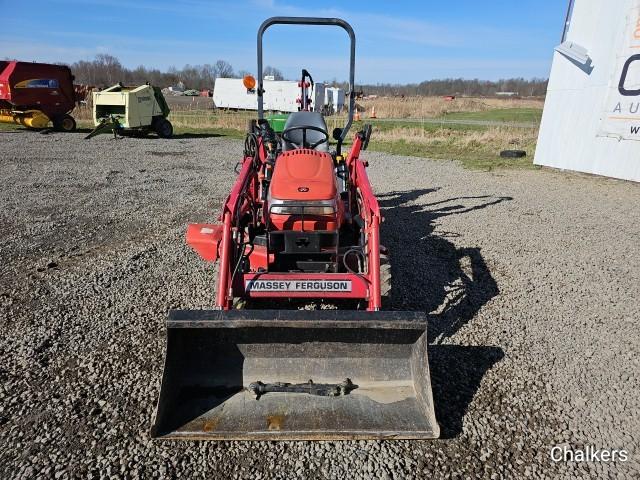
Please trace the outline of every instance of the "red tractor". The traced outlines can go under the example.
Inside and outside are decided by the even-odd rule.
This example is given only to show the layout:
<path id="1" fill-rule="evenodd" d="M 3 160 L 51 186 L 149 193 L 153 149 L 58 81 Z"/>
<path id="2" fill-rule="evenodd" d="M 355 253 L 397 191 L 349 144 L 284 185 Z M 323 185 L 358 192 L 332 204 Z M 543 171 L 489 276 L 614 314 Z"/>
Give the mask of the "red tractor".
<path id="1" fill-rule="evenodd" d="M 359 157 L 370 141 L 371 126 L 366 125 L 354 135 L 350 149 L 343 155 L 343 143 L 352 124 L 355 98 L 350 94 L 347 125 L 332 132 L 336 150 L 330 149 L 330 138 L 324 118 L 302 100 L 301 111 L 290 114 L 280 137 L 263 117 L 262 35 L 272 24 L 335 25 L 347 30 L 351 40 L 349 87 L 354 92 L 355 37 L 351 26 L 341 19 L 274 17 L 264 22 L 258 33 L 257 94 L 259 118 L 250 125 L 236 182 L 222 208 L 219 224 L 189 224 L 186 239 L 205 261 L 218 261 L 218 279 L 214 311 L 172 311 L 169 316 L 166 363 L 153 436 L 171 438 L 325 439 L 330 438 L 430 438 L 437 436 L 426 350 L 426 322 L 421 312 L 379 311 L 390 288 L 390 268 L 386 250 L 380 244 L 381 213 L 367 175 L 367 162 Z M 281 304 L 289 299 L 329 302 L 348 309 L 318 310 L 233 310 L 237 299 Z M 252 77 L 245 86 L 255 87 Z M 304 78 L 300 89 L 306 94 Z"/>
<path id="2" fill-rule="evenodd" d="M 324 119 L 319 112 L 301 111 L 290 115 L 279 140 L 266 120 L 260 119 L 247 136 L 245 154 L 238 178 L 224 206 L 220 224 L 193 224 L 188 227 L 187 242 L 207 261 L 220 261 L 216 307 L 225 310 L 231 308 L 234 298 L 314 298 L 359 300 L 371 311 L 381 310 L 382 295 L 389 292 L 390 272 L 384 249 L 379 246 L 380 211 L 366 174 L 366 163 L 358 157 L 369 141 L 372 127 L 366 126 L 356 134 L 350 152 L 344 156 L 340 154 L 342 139 L 349 127 L 333 132 L 337 142 L 336 151 L 329 152 L 329 137 Z M 384 273 L 381 278 L 381 257 Z"/>

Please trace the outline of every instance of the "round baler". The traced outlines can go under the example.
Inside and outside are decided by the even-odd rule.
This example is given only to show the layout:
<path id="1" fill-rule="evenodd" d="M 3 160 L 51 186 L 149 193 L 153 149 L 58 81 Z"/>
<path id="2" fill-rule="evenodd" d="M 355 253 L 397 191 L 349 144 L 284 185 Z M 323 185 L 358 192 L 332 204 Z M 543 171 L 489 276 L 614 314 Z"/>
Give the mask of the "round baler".
<path id="1" fill-rule="evenodd" d="M 70 114 L 76 103 L 76 98 L 73 82 L 74 78 L 68 66 L 14 61 L 0 61 L 0 122 L 20 124 L 28 128 L 38 129 L 47 128 L 51 122 L 56 130 L 67 131 L 73 131 L 76 127 L 76 122 Z"/>

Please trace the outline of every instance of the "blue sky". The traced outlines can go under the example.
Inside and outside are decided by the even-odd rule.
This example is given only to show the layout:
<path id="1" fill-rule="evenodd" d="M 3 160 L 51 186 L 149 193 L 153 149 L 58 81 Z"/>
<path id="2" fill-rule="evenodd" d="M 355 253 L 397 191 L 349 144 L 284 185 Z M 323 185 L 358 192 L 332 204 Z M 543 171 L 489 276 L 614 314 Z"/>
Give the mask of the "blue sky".
<path id="1" fill-rule="evenodd" d="M 455 77 L 489 79 L 512 77 L 548 77 L 553 47 L 559 43 L 567 5 L 565 0 L 460 0 L 453 2 L 428 0 L 343 2 L 339 1 L 239 0 L 228 2 L 196 0 L 34 0 L 28 1 L 0 0 L 3 27 L 0 33 L 0 56 L 30 61 L 57 61 L 70 63 L 80 59 L 91 59 L 98 53 L 112 53 L 127 67 L 142 65 L 160 68 L 209 63 L 225 58 L 237 70 L 255 71 L 255 36 L 258 26 L 267 17 L 279 15 L 338 16 L 353 24 L 357 38 L 356 83 L 409 83 L 435 78 Z M 346 79 L 348 43 L 346 34 L 340 28 L 274 26 L 265 34 L 265 62 L 279 68 L 289 77 L 297 77 L 300 67 L 306 67 L 317 80 Z"/>

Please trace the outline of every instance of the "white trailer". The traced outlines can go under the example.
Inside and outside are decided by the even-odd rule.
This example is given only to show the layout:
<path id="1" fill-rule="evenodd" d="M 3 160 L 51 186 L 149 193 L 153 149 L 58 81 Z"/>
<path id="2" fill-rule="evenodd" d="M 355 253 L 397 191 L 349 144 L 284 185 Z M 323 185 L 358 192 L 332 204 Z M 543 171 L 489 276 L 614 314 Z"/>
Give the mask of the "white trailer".
<path id="1" fill-rule="evenodd" d="M 311 108 L 314 111 L 325 112 L 325 105 L 326 85 L 323 83 L 314 83 L 314 85 L 311 96 L 312 99 Z"/>
<path id="2" fill-rule="evenodd" d="M 331 90 L 331 105 L 333 113 L 340 113 L 344 107 L 345 103 L 345 93 L 344 89 L 336 87 L 327 87 L 327 90 Z"/>
<path id="3" fill-rule="evenodd" d="M 247 90 L 243 84 L 242 79 L 230 78 L 218 78 L 215 82 L 213 96 L 213 102 L 217 108 L 222 108 L 248 110 L 257 110 L 257 94 L 255 90 Z M 264 110 L 287 112 L 297 112 L 300 107 L 300 88 L 297 81 L 278 81 L 265 79 L 263 82 L 264 86 Z M 313 106 L 318 105 L 322 108 L 324 101 L 324 84 L 315 84 L 311 97 Z"/>
<path id="4" fill-rule="evenodd" d="M 331 87 L 326 87 L 325 89 L 324 102 L 325 110 L 330 111 L 330 113 L 333 113 L 332 109 L 333 101 L 333 92 Z"/>
<path id="5" fill-rule="evenodd" d="M 229 78 L 217 78 L 214 85 L 213 98 L 214 105 L 218 108 L 238 109 L 247 110 L 257 110 L 257 105 L 256 90 L 246 90 L 241 79 Z"/>
<path id="6" fill-rule="evenodd" d="M 343 89 L 335 87 L 325 87 L 324 102 L 325 111 L 329 114 L 340 113 L 344 107 L 345 103 L 345 93 Z"/>
<path id="7" fill-rule="evenodd" d="M 619 0 L 614 2 L 601 0 L 572 0 L 570 4 L 562 43 L 556 46 L 535 157 L 535 164 L 602 175 L 640 182 L 640 0 Z"/>

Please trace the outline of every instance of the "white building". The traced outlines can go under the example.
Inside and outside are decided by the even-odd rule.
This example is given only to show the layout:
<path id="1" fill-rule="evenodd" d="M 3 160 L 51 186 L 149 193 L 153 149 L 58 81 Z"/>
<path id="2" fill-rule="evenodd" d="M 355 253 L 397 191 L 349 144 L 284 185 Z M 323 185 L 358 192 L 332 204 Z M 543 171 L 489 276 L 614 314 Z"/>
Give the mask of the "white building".
<path id="1" fill-rule="evenodd" d="M 248 110 L 257 110 L 257 95 L 256 90 L 248 90 L 244 87 L 242 79 L 230 78 L 218 78 L 215 82 L 213 96 L 213 102 L 217 108 L 222 108 Z M 263 82 L 264 90 L 263 102 L 265 111 L 295 112 L 299 110 L 300 105 L 299 101 L 301 93 L 297 81 L 276 81 L 265 78 Z M 325 92 L 324 84 L 316 83 L 312 91 L 312 109 L 318 104 L 321 109 L 324 105 Z"/>
<path id="2" fill-rule="evenodd" d="M 572 0 L 563 41 L 555 50 L 549 84 L 535 157 L 535 164 L 602 175 L 629 180 L 640 181 L 640 0 Z"/>

